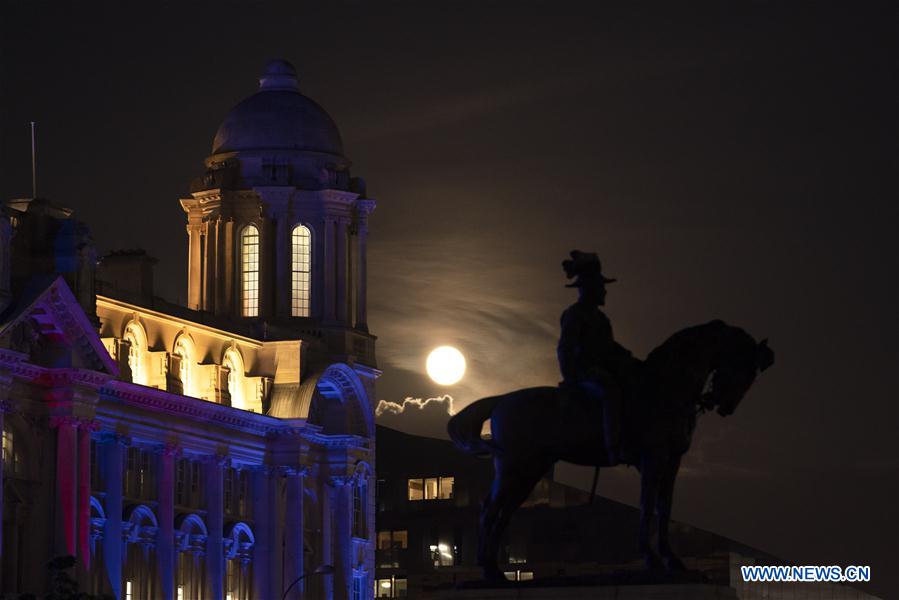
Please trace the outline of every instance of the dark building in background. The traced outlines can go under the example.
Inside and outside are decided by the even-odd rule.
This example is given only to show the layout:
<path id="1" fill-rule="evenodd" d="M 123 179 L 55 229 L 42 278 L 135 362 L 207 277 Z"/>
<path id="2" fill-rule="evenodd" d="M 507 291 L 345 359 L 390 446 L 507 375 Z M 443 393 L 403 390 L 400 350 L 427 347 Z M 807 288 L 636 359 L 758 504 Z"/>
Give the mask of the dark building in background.
<path id="1" fill-rule="evenodd" d="M 460 452 L 448 441 L 416 436 L 379 426 L 376 433 L 378 446 L 377 460 L 376 523 L 377 535 L 375 596 L 379 598 L 418 597 L 431 588 L 480 579 L 482 573 L 475 563 L 480 505 L 493 479 L 493 462 Z M 508 579 L 521 582 L 544 577 L 588 575 L 644 569 L 636 543 L 639 509 L 598 496 L 590 503 L 589 493 L 554 481 L 552 473 L 548 473 L 514 517 L 501 549 L 500 560 Z M 870 599 L 874 597 L 849 587 L 832 584 L 744 584 L 738 567 L 751 564 L 784 565 L 785 561 L 710 532 L 682 523 L 671 521 L 672 544 L 689 568 L 703 571 L 713 582 L 733 586 L 740 598 Z"/>

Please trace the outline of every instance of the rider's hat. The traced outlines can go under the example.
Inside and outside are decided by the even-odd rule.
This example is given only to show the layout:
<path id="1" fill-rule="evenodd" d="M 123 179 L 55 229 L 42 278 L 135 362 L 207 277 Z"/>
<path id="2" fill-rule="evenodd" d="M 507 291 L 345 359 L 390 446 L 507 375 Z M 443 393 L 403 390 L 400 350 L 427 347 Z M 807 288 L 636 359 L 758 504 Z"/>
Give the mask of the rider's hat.
<path id="1" fill-rule="evenodd" d="M 580 287 L 600 281 L 604 283 L 611 283 L 616 281 L 616 279 L 605 277 L 602 273 L 601 263 L 596 253 L 587 253 L 576 250 L 570 251 L 571 259 L 563 261 L 562 265 L 568 279 L 576 278 L 574 282 L 565 286 L 568 287 Z"/>

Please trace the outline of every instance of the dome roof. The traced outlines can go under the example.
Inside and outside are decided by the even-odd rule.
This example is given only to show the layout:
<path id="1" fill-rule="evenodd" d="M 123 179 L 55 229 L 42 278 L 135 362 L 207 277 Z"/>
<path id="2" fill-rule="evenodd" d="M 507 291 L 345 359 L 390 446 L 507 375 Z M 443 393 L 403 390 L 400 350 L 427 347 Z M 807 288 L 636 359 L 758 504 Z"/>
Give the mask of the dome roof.
<path id="1" fill-rule="evenodd" d="M 342 143 L 339 132 L 333 120 L 318 104 L 300 93 L 296 72 L 292 64 L 283 60 L 273 60 L 268 63 L 260 79 L 260 88 L 258 92 L 239 103 L 228 113 L 218 130 L 214 139 L 212 153 L 254 150 L 301 150 L 343 155 Z"/>

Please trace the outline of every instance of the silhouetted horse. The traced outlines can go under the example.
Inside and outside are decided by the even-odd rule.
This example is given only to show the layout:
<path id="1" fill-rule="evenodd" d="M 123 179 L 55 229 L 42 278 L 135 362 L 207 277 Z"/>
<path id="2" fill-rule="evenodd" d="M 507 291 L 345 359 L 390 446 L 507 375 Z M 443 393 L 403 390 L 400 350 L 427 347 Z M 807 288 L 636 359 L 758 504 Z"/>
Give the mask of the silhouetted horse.
<path id="1" fill-rule="evenodd" d="M 657 347 L 638 368 L 639 377 L 629 394 L 623 417 L 622 440 L 629 459 L 641 471 L 641 513 L 638 543 L 648 568 L 684 569 L 683 564 L 669 547 L 668 532 L 674 485 L 682 455 L 688 450 L 698 414 L 716 407 L 721 416 L 731 415 L 759 372 L 773 364 L 774 356 L 766 341 L 757 344 L 749 334 L 720 320 L 682 330 Z M 496 561 L 500 540 L 512 514 L 529 495 L 534 486 L 556 461 L 562 460 L 581 465 L 610 466 L 602 437 L 601 406 L 572 395 L 555 386 L 524 389 L 475 401 L 449 420 L 448 431 L 456 446 L 469 453 L 494 456 L 495 476 L 491 491 L 482 506 L 478 552 L 478 561 L 488 579 L 503 577 Z M 658 555 L 650 548 L 650 518 L 658 515 Z M 491 440 L 480 437 L 485 420 L 490 419 Z"/>

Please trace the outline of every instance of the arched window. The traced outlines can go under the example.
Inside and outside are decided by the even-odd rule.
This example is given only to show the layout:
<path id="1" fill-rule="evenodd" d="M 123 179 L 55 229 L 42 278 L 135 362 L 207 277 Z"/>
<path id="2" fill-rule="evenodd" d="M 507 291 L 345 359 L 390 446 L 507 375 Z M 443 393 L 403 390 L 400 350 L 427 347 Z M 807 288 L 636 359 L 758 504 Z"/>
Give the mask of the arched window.
<path id="1" fill-rule="evenodd" d="M 185 333 L 179 336 L 175 345 L 174 352 L 179 358 L 179 371 L 178 375 L 182 385 L 182 394 L 195 397 L 198 397 L 195 387 L 194 374 L 194 366 L 196 362 L 193 342 Z"/>
<path id="2" fill-rule="evenodd" d="M 225 353 L 222 365 L 229 369 L 228 378 L 228 389 L 231 400 L 231 406 L 236 408 L 245 409 L 246 404 L 244 391 L 245 377 L 244 366 L 242 358 L 239 352 L 234 348 L 230 348 Z"/>
<path id="3" fill-rule="evenodd" d="M 292 248 L 292 290 L 291 309 L 293 317 L 306 317 L 310 315 L 311 282 L 311 232 L 309 228 L 303 225 L 297 225 L 293 230 L 291 238 Z"/>
<path id="4" fill-rule="evenodd" d="M 21 476 L 24 472 L 24 462 L 22 453 L 21 444 L 16 444 L 17 440 L 14 430 L 8 423 L 4 423 L 2 434 L 2 454 L 4 473 L 4 477 L 12 477 Z"/>
<path id="5" fill-rule="evenodd" d="M 367 538 L 366 510 L 367 484 L 364 478 L 360 477 L 353 485 L 353 536 L 357 538 L 363 539 Z"/>
<path id="6" fill-rule="evenodd" d="M 242 317 L 253 317 L 258 316 L 259 306 L 259 230 L 253 225 L 247 225 L 241 233 L 240 241 L 241 287 L 241 299 Z"/>
<path id="7" fill-rule="evenodd" d="M 148 385 L 148 374 L 146 353 L 148 348 L 147 336 L 142 326 L 137 321 L 132 321 L 126 327 L 123 338 L 128 344 L 128 362 L 131 372 L 131 379 L 133 383 L 144 385 Z"/>

